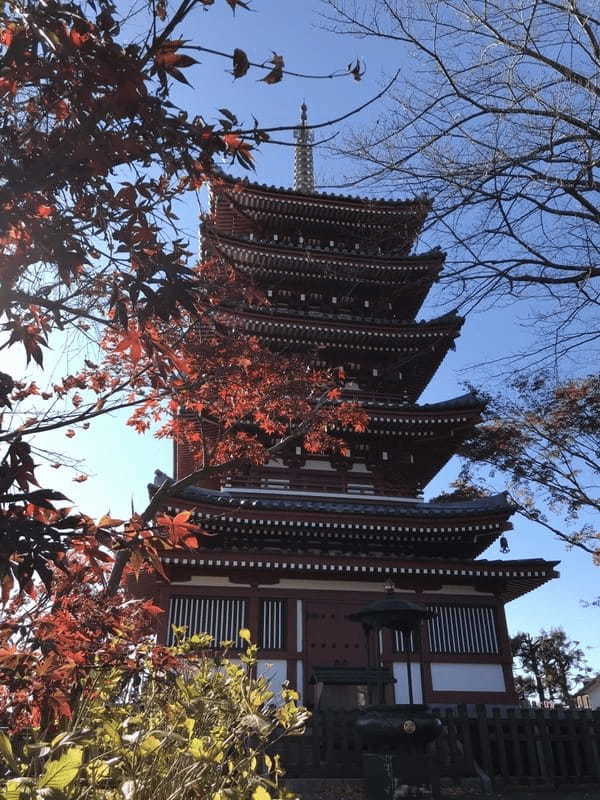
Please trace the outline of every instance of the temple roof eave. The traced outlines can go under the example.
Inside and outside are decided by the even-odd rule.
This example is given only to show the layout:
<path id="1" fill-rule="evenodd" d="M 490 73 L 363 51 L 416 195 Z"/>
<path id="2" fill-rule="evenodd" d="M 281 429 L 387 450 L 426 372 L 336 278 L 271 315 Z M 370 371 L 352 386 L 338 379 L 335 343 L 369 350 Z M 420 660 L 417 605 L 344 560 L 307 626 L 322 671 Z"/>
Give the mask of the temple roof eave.
<path id="1" fill-rule="evenodd" d="M 228 188 L 243 187 L 246 193 L 255 193 L 275 201 L 278 199 L 303 201 L 307 203 L 321 202 L 334 206 L 346 205 L 355 210 L 363 211 L 382 212 L 402 211 L 429 210 L 432 206 L 432 199 L 425 195 L 411 198 L 396 199 L 382 198 L 366 198 L 354 195 L 349 195 L 321 192 L 305 192 L 285 187 L 271 185 L 250 181 L 247 177 L 237 178 L 222 172 L 213 184 L 213 189 L 218 191 L 219 186 L 225 184 Z"/>
<path id="2" fill-rule="evenodd" d="M 250 238 L 240 235 L 225 234 L 205 222 L 203 226 L 203 233 L 213 241 L 218 240 L 222 247 L 233 249 L 266 257 L 273 260 L 279 258 L 335 262 L 355 262 L 361 268 L 383 271 L 412 271 L 438 273 L 442 268 L 447 254 L 438 248 L 418 254 L 402 255 L 392 252 L 375 254 L 371 252 L 354 249 L 326 248 L 302 243 L 294 244 L 279 240 Z"/>
<path id="3" fill-rule="evenodd" d="M 348 499 L 308 498 L 296 496 L 276 497 L 257 496 L 253 494 L 229 493 L 189 485 L 175 495 L 169 495 L 164 502 L 178 500 L 222 508 L 243 509 L 247 511 L 298 512 L 304 513 L 403 518 L 425 521 L 458 519 L 469 520 L 491 517 L 500 517 L 507 519 L 516 509 L 507 492 L 472 500 L 444 503 L 406 502 L 378 502 L 375 496 L 367 501 L 349 496 Z M 154 482 L 148 485 L 149 494 L 153 495 L 164 482 L 171 480 L 167 475 L 157 470 Z"/>
<path id="4" fill-rule="evenodd" d="M 382 583 L 388 579 L 418 583 L 434 580 L 444 584 L 475 585 L 481 591 L 496 595 L 504 602 L 509 602 L 559 576 L 555 568 L 560 562 L 535 559 L 496 561 L 446 558 L 370 559 L 366 562 L 357 557 L 334 555 L 309 556 L 280 553 L 266 554 L 260 551 L 232 553 L 225 551 L 173 553 L 161 559 L 166 566 L 183 567 L 188 572 L 230 574 L 231 570 L 241 570 L 247 575 L 254 572 L 257 576 L 267 573 L 274 588 L 273 579 L 288 577 L 319 579 L 342 579 L 351 582 L 376 580 Z"/>
<path id="5" fill-rule="evenodd" d="M 262 307 L 256 306 L 251 309 L 238 309 L 222 312 L 242 321 L 249 334 L 265 335 L 270 334 L 279 339 L 287 333 L 307 339 L 315 338 L 319 344 L 325 344 L 324 335 L 329 335 L 332 339 L 341 338 L 344 344 L 350 345 L 357 337 L 379 343 L 402 340 L 414 341 L 425 340 L 456 339 L 465 320 L 457 315 L 447 316 L 427 321 L 396 323 L 370 321 L 365 324 L 363 319 L 345 319 L 336 314 L 321 313 L 317 316 L 288 309 L 283 313 L 268 306 Z"/>

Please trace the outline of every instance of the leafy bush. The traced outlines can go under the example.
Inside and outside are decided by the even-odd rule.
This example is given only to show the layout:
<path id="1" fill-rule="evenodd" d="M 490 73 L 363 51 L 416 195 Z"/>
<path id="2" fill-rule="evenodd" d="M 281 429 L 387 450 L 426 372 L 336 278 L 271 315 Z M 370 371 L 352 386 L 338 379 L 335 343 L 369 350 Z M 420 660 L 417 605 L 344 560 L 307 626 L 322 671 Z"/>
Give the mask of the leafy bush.
<path id="1" fill-rule="evenodd" d="M 282 736 L 301 733 L 309 713 L 297 705 L 298 694 L 284 686 L 277 699 L 265 678 L 255 676 L 257 650 L 245 628 L 239 634 L 247 643 L 246 650 L 230 658 L 227 646 L 215 656 L 209 652 L 210 636 L 195 636 L 186 640 L 179 629 L 176 647 L 137 646 L 128 664 L 92 668 L 69 718 L 63 718 L 62 730 L 50 739 L 41 728 L 28 728 L 12 734 L 0 733 L 0 752 L 5 770 L 0 782 L 1 800 L 192 800 L 282 800 L 288 796 L 278 782 L 283 773 L 278 756 L 270 754 L 274 743 Z"/>

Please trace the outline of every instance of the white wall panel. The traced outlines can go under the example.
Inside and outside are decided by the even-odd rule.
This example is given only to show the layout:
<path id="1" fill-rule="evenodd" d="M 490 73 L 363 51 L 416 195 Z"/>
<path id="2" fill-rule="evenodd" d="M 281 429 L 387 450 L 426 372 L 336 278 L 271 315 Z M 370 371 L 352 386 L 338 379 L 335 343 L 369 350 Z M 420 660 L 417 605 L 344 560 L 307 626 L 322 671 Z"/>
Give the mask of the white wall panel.
<path id="1" fill-rule="evenodd" d="M 409 704 L 408 676 L 405 662 L 393 662 L 393 675 L 396 681 L 394 685 L 394 690 L 395 702 L 398 704 Z M 411 671 L 413 695 L 413 702 L 417 704 L 423 703 L 423 699 L 421 679 L 421 664 L 411 662 Z"/>
<path id="2" fill-rule="evenodd" d="M 496 664 L 431 663 L 431 670 L 433 691 L 490 692 L 506 692 L 502 665 Z"/>

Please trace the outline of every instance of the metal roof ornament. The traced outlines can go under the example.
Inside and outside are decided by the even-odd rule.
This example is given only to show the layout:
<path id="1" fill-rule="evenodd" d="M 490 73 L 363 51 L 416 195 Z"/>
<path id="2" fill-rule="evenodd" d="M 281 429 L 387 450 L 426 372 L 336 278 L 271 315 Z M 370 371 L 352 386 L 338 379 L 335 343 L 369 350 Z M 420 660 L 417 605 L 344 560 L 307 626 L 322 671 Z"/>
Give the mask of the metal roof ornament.
<path id="1" fill-rule="evenodd" d="M 294 137 L 296 141 L 294 167 L 294 187 L 296 191 L 308 194 L 314 193 L 314 179 L 313 146 L 314 136 L 312 132 L 307 126 L 307 107 L 304 101 L 301 106 L 301 111 L 300 126 L 294 130 Z"/>

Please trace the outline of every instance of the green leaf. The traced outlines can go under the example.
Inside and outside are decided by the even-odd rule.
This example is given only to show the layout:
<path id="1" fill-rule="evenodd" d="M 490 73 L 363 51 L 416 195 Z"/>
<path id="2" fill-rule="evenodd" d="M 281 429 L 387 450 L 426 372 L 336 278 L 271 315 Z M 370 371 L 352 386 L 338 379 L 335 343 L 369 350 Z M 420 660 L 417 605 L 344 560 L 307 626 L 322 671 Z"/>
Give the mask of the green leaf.
<path id="1" fill-rule="evenodd" d="M 25 780 L 22 778 L 16 778 L 7 781 L 5 789 L 2 796 L 4 800 L 19 800 L 25 787 Z"/>
<path id="2" fill-rule="evenodd" d="M 87 765 L 86 771 L 90 779 L 93 783 L 98 783 L 108 778 L 111 773 L 111 766 L 107 761 L 101 760 L 95 760 Z"/>
<path id="3" fill-rule="evenodd" d="M 6 762 L 10 765 L 12 769 L 17 770 L 18 766 L 14 757 L 11 743 L 9 737 L 4 732 L 0 732 L 0 753 Z"/>
<path id="4" fill-rule="evenodd" d="M 72 747 L 65 752 L 60 758 L 47 763 L 40 779 L 39 788 L 49 788 L 59 790 L 64 790 L 76 777 L 82 764 L 83 758 L 83 749 L 80 747 Z"/>
<path id="5" fill-rule="evenodd" d="M 118 747 L 121 745 L 121 739 L 117 725 L 113 722 L 109 720 L 103 721 L 102 728 L 103 732 L 109 740 L 112 745 Z"/>
<path id="6" fill-rule="evenodd" d="M 140 750 L 141 754 L 145 756 L 153 754 L 156 750 L 160 748 L 162 742 L 156 737 L 151 735 L 147 735 L 143 740 L 140 745 Z"/>

